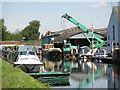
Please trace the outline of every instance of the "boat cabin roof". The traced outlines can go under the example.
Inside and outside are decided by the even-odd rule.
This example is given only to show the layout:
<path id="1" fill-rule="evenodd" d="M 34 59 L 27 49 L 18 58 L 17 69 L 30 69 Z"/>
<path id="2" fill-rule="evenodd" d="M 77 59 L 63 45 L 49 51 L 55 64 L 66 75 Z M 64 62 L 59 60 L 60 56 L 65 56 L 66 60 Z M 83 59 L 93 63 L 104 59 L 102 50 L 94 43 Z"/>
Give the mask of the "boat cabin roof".
<path id="1" fill-rule="evenodd" d="M 35 52 L 36 50 L 37 49 L 33 46 L 19 46 L 18 48 L 18 52 L 29 51 Z"/>

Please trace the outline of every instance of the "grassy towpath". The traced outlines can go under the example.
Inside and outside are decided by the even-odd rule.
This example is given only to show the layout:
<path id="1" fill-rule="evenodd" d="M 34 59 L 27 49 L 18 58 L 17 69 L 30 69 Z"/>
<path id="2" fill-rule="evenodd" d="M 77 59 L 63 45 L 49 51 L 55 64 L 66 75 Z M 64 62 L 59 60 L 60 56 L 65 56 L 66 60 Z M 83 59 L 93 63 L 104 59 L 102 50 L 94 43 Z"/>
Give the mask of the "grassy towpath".
<path id="1" fill-rule="evenodd" d="M 2 62 L 2 88 L 47 88 L 51 87 L 47 84 L 43 84 L 36 80 L 35 79 L 24 72 L 17 68 L 14 68 L 12 65 L 5 61 L 0 58 L 0 62 Z"/>

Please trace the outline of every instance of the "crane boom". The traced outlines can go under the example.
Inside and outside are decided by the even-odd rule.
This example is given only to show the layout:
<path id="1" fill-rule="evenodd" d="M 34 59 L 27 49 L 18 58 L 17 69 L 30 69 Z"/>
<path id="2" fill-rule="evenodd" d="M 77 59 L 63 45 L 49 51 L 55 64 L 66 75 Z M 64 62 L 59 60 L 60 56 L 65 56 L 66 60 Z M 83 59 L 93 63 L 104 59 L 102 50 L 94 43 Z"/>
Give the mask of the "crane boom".
<path id="1" fill-rule="evenodd" d="M 81 24 L 74 19 L 70 16 L 66 14 L 65 14 L 61 17 L 67 19 L 68 20 L 74 24 L 78 26 L 78 28 L 80 28 L 86 32 L 88 34 L 92 36 L 92 32 Z M 103 40 L 96 35 L 94 33 L 93 36 L 97 41 L 100 41 L 98 42 L 97 43 L 95 47 L 101 47 L 107 42 Z M 99 42 L 100 42 L 100 43 L 99 44 Z"/>

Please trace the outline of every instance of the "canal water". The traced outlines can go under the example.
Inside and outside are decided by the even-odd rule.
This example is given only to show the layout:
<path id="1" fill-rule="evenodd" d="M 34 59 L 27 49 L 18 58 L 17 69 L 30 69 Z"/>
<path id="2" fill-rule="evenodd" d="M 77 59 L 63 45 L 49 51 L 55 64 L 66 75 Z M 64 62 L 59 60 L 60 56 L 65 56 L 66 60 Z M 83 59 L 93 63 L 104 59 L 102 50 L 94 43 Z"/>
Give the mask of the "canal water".
<path id="1" fill-rule="evenodd" d="M 119 88 L 120 84 L 119 82 L 120 82 L 119 78 L 120 74 L 120 67 L 119 65 L 102 63 L 90 62 L 80 62 L 80 60 L 76 62 L 63 62 L 62 60 L 57 62 L 54 62 L 50 61 L 45 57 L 41 58 L 43 59 L 42 61 L 44 62 L 45 66 L 45 70 L 48 71 L 69 71 L 71 72 L 70 75 L 69 79 L 70 85 L 62 86 L 64 85 L 54 86 L 50 87 L 53 88 L 94 88 L 92 87 L 97 88 Z M 67 69 L 65 68 L 65 64 L 63 63 L 67 63 L 70 67 L 71 65 L 71 69 Z M 94 75 L 94 80 L 93 78 Z"/>

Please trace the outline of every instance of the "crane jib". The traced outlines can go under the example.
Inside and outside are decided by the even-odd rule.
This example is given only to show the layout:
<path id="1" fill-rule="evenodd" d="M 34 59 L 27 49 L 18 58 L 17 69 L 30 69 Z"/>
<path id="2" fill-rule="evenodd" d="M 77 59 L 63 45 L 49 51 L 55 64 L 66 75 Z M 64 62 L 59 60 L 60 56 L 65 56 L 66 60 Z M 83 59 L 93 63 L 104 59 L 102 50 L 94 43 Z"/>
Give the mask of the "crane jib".
<path id="1" fill-rule="evenodd" d="M 92 35 L 92 32 L 81 24 L 74 19 L 70 16 L 66 14 L 65 14 L 61 17 L 64 18 L 65 18 L 71 22 L 76 25 L 83 30 L 88 34 L 92 36 L 95 36 L 93 37 L 98 40 L 100 42 L 102 43 L 100 44 L 104 44 L 106 42 L 100 38 L 96 35 L 94 34 Z"/>

